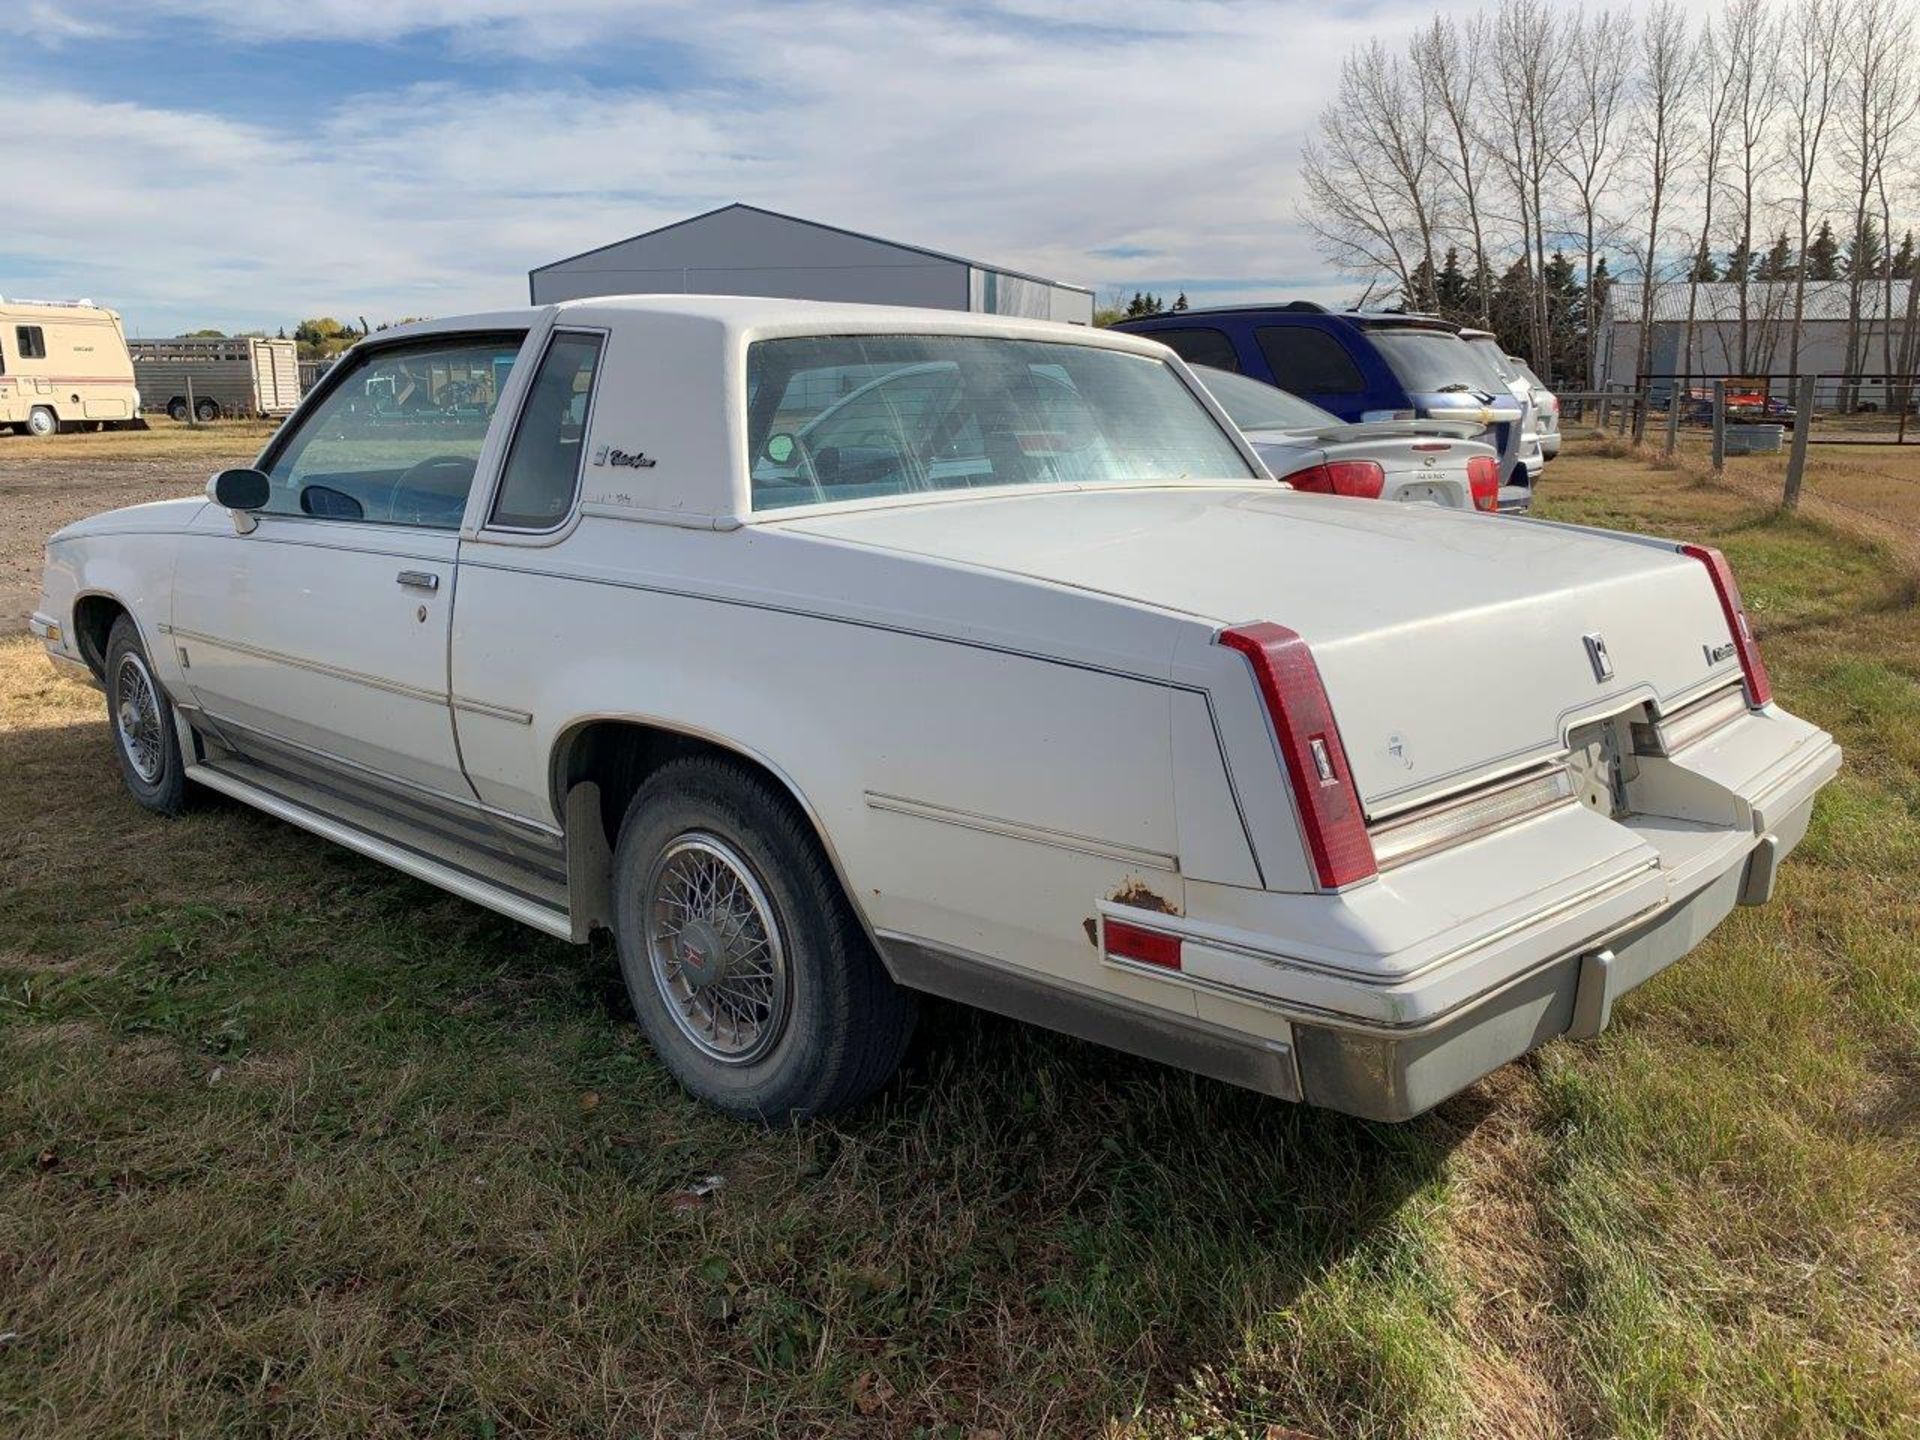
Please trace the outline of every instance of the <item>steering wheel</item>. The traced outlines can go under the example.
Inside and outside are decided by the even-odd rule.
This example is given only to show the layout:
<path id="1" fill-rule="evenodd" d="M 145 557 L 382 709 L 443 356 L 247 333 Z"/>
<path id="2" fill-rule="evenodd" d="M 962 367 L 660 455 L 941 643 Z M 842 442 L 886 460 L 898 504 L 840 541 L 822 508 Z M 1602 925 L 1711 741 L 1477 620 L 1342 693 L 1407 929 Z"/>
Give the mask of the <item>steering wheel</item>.
<path id="1" fill-rule="evenodd" d="M 412 497 L 411 513 L 403 515 L 401 508 L 402 494 L 416 482 L 424 483 L 436 475 L 450 475 L 456 470 L 460 471 L 459 481 L 470 484 L 477 467 L 477 461 L 470 457 L 448 454 L 428 457 L 412 465 L 397 478 L 390 491 L 387 508 L 390 519 L 402 523 L 424 524 L 438 522 L 429 520 L 417 494 Z M 464 491 L 459 502 L 464 505 Z"/>

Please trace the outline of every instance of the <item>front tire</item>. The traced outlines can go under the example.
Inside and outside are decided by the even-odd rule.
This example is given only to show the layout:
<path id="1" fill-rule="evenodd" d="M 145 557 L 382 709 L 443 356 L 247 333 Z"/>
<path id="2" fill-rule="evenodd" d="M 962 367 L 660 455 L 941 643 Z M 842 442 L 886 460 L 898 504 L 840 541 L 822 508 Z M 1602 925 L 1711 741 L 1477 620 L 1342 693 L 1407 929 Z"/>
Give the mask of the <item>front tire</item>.
<path id="1" fill-rule="evenodd" d="M 744 763 L 697 757 L 665 765 L 639 789 L 623 821 L 614 863 L 615 933 L 622 970 L 640 1024 L 670 1073 L 695 1097 L 739 1118 L 779 1123 L 842 1111 L 868 1097 L 896 1071 L 914 1023 L 915 1000 L 888 977 L 808 822 L 787 794 Z"/>
<path id="2" fill-rule="evenodd" d="M 146 809 L 169 817 L 179 815 L 186 805 L 185 765 L 181 754 L 170 703 L 153 675 L 133 621 L 123 614 L 115 620 L 110 632 L 104 675 L 110 730 L 125 784 L 135 800 Z"/>

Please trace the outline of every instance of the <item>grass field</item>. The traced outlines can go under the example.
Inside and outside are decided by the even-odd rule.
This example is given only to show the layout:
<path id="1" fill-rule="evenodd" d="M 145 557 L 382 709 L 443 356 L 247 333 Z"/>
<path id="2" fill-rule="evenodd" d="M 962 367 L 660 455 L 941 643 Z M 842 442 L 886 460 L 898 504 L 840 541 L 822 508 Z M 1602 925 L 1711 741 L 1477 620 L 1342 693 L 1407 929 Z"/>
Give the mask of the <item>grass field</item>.
<path id="1" fill-rule="evenodd" d="M 1738 911 L 1697 955 L 1624 1000 L 1597 1042 L 1554 1045 L 1406 1127 L 1377 1126 L 1280 1104 L 970 1012 L 932 1006 L 901 1081 L 845 1122 L 768 1135 L 721 1120 L 678 1095 L 638 1039 L 607 947 L 578 953 L 249 811 L 220 804 L 163 824 L 121 794 L 96 693 L 54 679 L 25 640 L 0 641 L 0 1425 L 7 1436 L 211 1433 L 990 1436 L 1911 1436 L 1920 1431 L 1920 609 L 1899 557 L 1810 518 L 1782 520 L 1745 488 L 1577 448 L 1547 473 L 1546 514 L 1716 542 L 1738 569 L 1783 703 L 1836 733 L 1849 755 L 1769 908 Z"/>

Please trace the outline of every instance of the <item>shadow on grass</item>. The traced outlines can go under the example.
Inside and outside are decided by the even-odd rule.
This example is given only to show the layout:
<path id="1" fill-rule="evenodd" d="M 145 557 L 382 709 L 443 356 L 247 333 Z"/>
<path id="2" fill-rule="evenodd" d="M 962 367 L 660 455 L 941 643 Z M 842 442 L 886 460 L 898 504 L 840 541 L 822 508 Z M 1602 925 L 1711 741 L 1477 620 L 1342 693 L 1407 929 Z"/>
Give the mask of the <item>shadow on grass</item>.
<path id="1" fill-rule="evenodd" d="M 903 1433 L 952 1425 L 1084 1433 L 1107 1419 L 1168 1413 L 1200 1374 L 1231 1374 L 1254 1348 L 1279 1346 L 1289 1387 L 1237 1402 L 1241 1414 L 1299 1423 L 1394 1411 L 1404 1337 L 1369 1331 L 1374 1303 L 1442 1307 L 1423 1271 L 1423 1232 L 1449 1154 L 1492 1103 L 1467 1096 L 1416 1124 L 1390 1128 L 1296 1107 L 983 1014 L 930 1001 L 904 1072 L 875 1102 L 840 1120 L 769 1133 L 730 1123 L 682 1097 L 638 1039 L 609 943 L 568 948 L 238 805 L 216 801 L 173 823 L 144 815 L 121 793 L 100 723 L 0 734 L 0 820 L 15 840 L 0 850 L 0 1027 L 39 1038 L 8 1050 L 16 1070 L 0 1121 L 59 1162 L 0 1171 L 0 1205 L 21 1202 L 48 1254 L 86 1254 L 10 1316 L 62 1356 L 100 1347 L 104 1297 L 123 1318 L 115 1375 L 179 1370 L 176 1421 L 232 1419 L 237 1398 L 199 1380 L 262 1370 L 247 1346 L 345 1285 L 408 1350 L 405 1367 L 378 1352 L 329 1370 L 319 1358 L 272 1360 L 283 1417 L 354 1419 L 362 1401 L 388 1415 L 507 1412 L 552 1428 L 598 1427 L 675 1365 L 661 1415 L 779 1416 L 794 1429 Z M 111 1044 L 79 1054 L 49 1040 L 76 1026 L 173 1046 L 178 1079 L 127 1102 Z M 126 1430 L 149 1402 L 136 1381 L 99 1373 L 58 1407 L 67 1420 Z M 174 1270 L 146 1314 L 126 1256 L 172 1250 Z M 1370 1295 L 1349 1313 L 1305 1303 L 1335 1276 Z M 685 1201 L 688 1183 L 710 1173 L 727 1182 L 711 1200 Z M 501 1327 L 524 1338 L 503 1357 Z"/>

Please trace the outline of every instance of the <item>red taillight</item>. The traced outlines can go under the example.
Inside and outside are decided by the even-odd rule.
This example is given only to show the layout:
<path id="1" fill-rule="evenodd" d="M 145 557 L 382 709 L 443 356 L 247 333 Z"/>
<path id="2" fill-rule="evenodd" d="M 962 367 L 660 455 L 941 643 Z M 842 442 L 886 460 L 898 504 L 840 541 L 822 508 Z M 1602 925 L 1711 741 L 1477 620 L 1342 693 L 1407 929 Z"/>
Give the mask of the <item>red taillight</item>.
<path id="1" fill-rule="evenodd" d="M 1482 455 L 1469 458 L 1467 472 L 1473 505 L 1477 510 L 1490 511 L 1497 509 L 1499 486 L 1498 462 L 1494 457 Z"/>
<path id="2" fill-rule="evenodd" d="M 1707 568 L 1730 630 L 1735 649 L 1743 670 L 1750 705 L 1757 708 L 1770 703 L 1772 696 L 1770 678 L 1750 626 L 1737 583 L 1725 558 L 1716 548 L 1689 544 L 1680 546 L 1680 552 L 1703 563 Z"/>
<path id="3" fill-rule="evenodd" d="M 1268 713 L 1292 786 L 1303 832 L 1320 886 L 1333 890 L 1377 874 L 1374 854 L 1334 716 L 1310 648 L 1296 632 L 1277 624 L 1261 622 L 1224 630 L 1218 641 L 1245 654 Z"/>
<path id="4" fill-rule="evenodd" d="M 1180 970 L 1182 965 L 1182 942 L 1180 937 L 1144 928 L 1108 918 L 1104 925 L 1106 954 L 1113 957 L 1127 959 L 1165 969 Z"/>
<path id="5" fill-rule="evenodd" d="M 1383 467 L 1376 462 L 1365 460 L 1347 460 L 1330 462 L 1287 475 L 1285 479 L 1297 489 L 1314 493 L 1332 494 L 1359 498 L 1378 499 L 1384 490 L 1385 474 Z"/>

